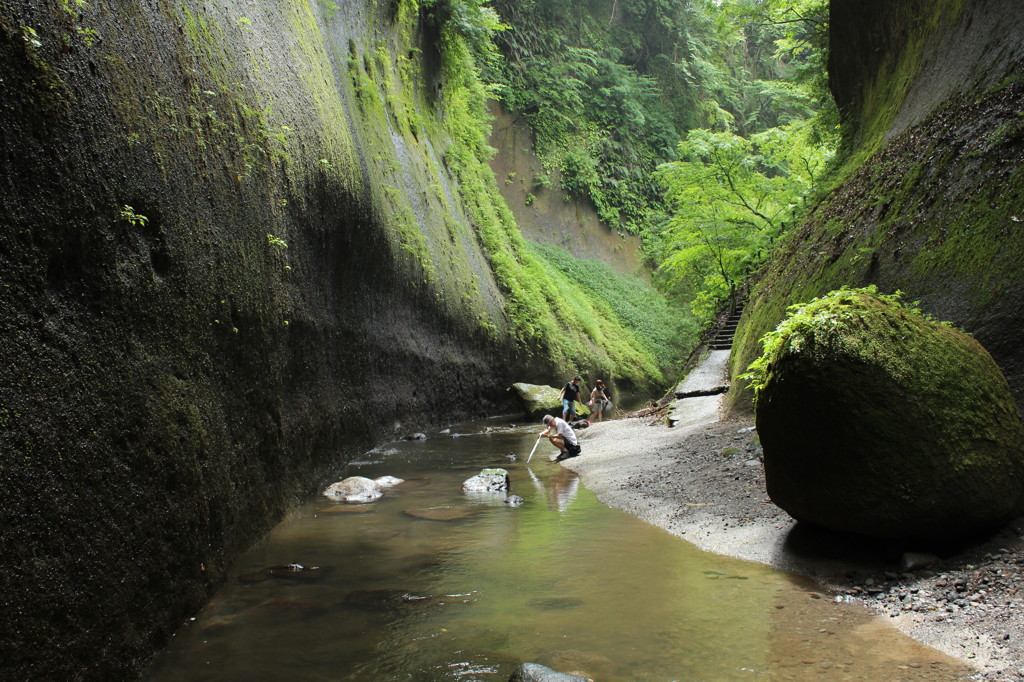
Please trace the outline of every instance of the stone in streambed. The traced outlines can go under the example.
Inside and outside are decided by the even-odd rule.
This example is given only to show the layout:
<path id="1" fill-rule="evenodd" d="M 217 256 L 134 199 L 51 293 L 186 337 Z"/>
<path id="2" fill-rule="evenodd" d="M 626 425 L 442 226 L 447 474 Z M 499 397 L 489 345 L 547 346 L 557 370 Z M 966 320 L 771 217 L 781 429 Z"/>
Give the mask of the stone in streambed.
<path id="1" fill-rule="evenodd" d="M 282 579 L 306 582 L 315 582 L 326 576 L 330 572 L 325 568 L 314 566 L 307 566 L 295 563 L 270 566 L 258 571 L 239 575 L 239 581 L 245 583 L 261 582 L 268 579 Z"/>
<path id="2" fill-rule="evenodd" d="M 794 518 L 828 528 L 875 537 L 940 541 L 964 538 L 986 531 L 1020 514 L 1024 500 L 1024 431 L 1015 401 L 1000 370 L 986 351 L 966 333 L 935 322 L 912 308 L 868 290 L 834 292 L 799 309 L 767 341 L 756 392 L 756 425 L 763 449 L 767 490 L 772 500 Z"/>
<path id="3" fill-rule="evenodd" d="M 514 383 L 511 388 L 518 396 L 523 406 L 525 414 L 532 419 L 538 419 L 546 414 L 561 417 L 563 407 L 559 395 L 561 389 L 548 386 L 523 383 Z M 577 403 L 576 407 L 578 415 L 582 416 L 590 413 L 589 408 L 584 404 Z"/>
<path id="4" fill-rule="evenodd" d="M 393 487 L 405 482 L 404 480 L 393 476 L 383 476 L 373 479 L 360 476 L 353 476 L 332 484 L 324 490 L 323 495 L 338 501 L 350 503 L 362 503 L 374 501 L 382 497 L 384 488 Z"/>
<path id="5" fill-rule="evenodd" d="M 445 507 L 437 507 L 410 509 L 403 510 L 403 513 L 411 517 L 434 521 L 454 521 L 466 518 L 477 513 L 477 510 L 467 507 Z"/>
<path id="6" fill-rule="evenodd" d="M 490 493 L 503 492 L 509 490 L 509 478 L 507 470 L 500 468 L 490 468 L 482 470 L 479 474 L 464 481 L 462 485 L 462 491 L 470 493 Z"/>
<path id="7" fill-rule="evenodd" d="M 323 495 L 335 500 L 349 503 L 370 502 L 380 498 L 382 494 L 380 486 L 373 480 L 365 477 L 354 476 L 332 484 L 324 490 Z"/>

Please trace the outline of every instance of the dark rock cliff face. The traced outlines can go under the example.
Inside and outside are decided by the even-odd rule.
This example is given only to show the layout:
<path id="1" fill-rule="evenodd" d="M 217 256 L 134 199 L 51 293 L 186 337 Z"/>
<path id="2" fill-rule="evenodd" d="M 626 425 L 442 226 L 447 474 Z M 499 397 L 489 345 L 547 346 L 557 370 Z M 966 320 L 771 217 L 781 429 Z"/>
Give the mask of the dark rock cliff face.
<path id="1" fill-rule="evenodd" d="M 821 200 L 804 223 L 776 255 L 753 292 L 737 337 L 731 370 L 738 375 L 760 352 L 759 339 L 783 318 L 786 307 L 845 285 L 877 284 L 882 291 L 904 290 L 908 300 L 920 300 L 922 309 L 971 333 L 992 355 L 1002 369 L 1019 404 L 1024 403 L 1024 361 L 1017 335 L 1024 324 L 1024 120 L 1021 115 L 1024 91 L 1024 18 L 1017 3 L 1002 0 L 891 3 L 832 1 L 830 80 L 843 117 L 848 159 L 841 184 Z M 734 406 L 743 406 L 750 395 L 735 392 Z"/>
<path id="2" fill-rule="evenodd" d="M 313 490 L 320 475 L 354 451 L 404 430 L 497 409 L 504 397 L 487 389 L 543 372 L 520 361 L 501 323 L 501 299 L 478 248 L 464 246 L 459 266 L 476 273 L 477 304 L 422 284 L 421 259 L 409 258 L 389 231 L 391 217 L 375 192 L 374 167 L 386 154 L 363 143 L 368 130 L 390 126 L 354 110 L 345 61 L 390 35 L 374 33 L 385 22 L 368 4 L 284 2 L 261 8 L 245 2 L 179 3 L 90 0 L 83 4 L 0 0 L 0 478 L 0 677 L 7 679 L 123 679 L 135 676 L 150 654 L 220 584 L 233 557 L 277 521 L 290 503 Z M 424 223 L 443 222 L 423 209 L 414 216 Z M 493 320 L 494 334 L 480 332 L 480 317 Z M 402 141 L 386 152 L 398 157 Z"/>

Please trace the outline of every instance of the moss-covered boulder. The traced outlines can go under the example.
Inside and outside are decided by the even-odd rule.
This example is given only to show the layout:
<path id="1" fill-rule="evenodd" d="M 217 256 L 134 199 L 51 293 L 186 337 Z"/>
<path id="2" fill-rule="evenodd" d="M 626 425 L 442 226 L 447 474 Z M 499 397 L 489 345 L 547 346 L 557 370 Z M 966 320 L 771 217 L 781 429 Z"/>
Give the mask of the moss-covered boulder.
<path id="1" fill-rule="evenodd" d="M 525 414 L 530 418 L 539 419 L 546 414 L 560 417 L 562 413 L 562 404 L 559 396 L 561 389 L 548 386 L 523 383 L 514 383 L 511 388 L 518 396 L 523 406 Z M 591 412 L 585 403 L 576 405 L 578 415 L 585 416 Z M 588 398 L 584 394 L 583 398 Z"/>
<path id="2" fill-rule="evenodd" d="M 874 537 L 940 540 L 963 538 L 1005 522 L 1021 511 L 1024 494 L 1024 435 L 1020 415 L 1003 374 L 982 346 L 965 333 L 935 321 L 893 296 L 881 296 L 872 289 L 837 291 L 791 310 L 789 318 L 765 338 L 765 354 L 752 366 L 757 428 L 763 448 L 767 489 L 772 500 L 796 519 L 830 528 Z"/>

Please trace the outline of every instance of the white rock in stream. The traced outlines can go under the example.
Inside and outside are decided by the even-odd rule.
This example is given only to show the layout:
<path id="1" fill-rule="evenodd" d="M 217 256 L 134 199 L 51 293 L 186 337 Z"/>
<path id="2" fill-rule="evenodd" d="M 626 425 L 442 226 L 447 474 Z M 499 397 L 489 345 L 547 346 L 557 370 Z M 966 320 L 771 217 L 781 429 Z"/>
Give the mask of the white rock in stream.
<path id="1" fill-rule="evenodd" d="M 388 475 L 389 476 L 382 476 L 374 479 L 374 482 L 381 488 L 393 487 L 405 482 L 403 479 Z"/>
<path id="2" fill-rule="evenodd" d="M 463 492 L 500 492 L 507 491 L 509 487 L 509 478 L 508 473 L 505 469 L 497 468 L 489 468 L 481 471 L 481 473 L 466 480 L 462 485 Z"/>
<path id="3" fill-rule="evenodd" d="M 375 481 L 366 477 L 354 476 L 332 484 L 323 492 L 324 496 L 343 502 L 370 502 L 379 499 L 382 495 L 381 486 Z"/>

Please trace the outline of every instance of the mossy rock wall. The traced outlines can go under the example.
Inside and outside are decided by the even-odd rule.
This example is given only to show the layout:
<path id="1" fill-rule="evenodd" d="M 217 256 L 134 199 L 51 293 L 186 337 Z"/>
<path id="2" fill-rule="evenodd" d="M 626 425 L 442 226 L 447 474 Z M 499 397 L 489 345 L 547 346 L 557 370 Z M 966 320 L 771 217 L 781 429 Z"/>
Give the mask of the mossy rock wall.
<path id="1" fill-rule="evenodd" d="M 904 291 L 908 300 L 920 300 L 922 309 L 970 332 L 991 354 L 1005 374 L 1018 404 L 1024 406 L 1024 356 L 1017 338 L 1024 325 L 1024 214 L 1024 120 L 1020 105 L 1024 97 L 1024 17 L 1014 2 L 955 3 L 857 3 L 835 0 L 833 7 L 832 86 L 843 110 L 848 163 L 836 188 L 824 196 L 775 254 L 750 296 L 736 338 L 730 367 L 735 378 L 761 353 L 760 338 L 782 321 L 787 307 L 843 286 L 877 285 L 883 292 Z M 750 392 L 733 390 L 729 398 L 732 409 L 749 408 Z M 901 17 L 896 28 L 886 23 L 893 11 Z"/>
<path id="2" fill-rule="evenodd" d="M 221 584 L 233 559 L 353 452 L 408 429 L 512 406 L 491 402 L 513 379 L 544 380 L 556 374 L 545 354 L 524 355 L 505 321 L 503 297 L 441 157 L 447 139 L 437 133 L 429 100 L 439 80 L 413 18 L 399 25 L 386 3 L 289 0 L 259 4 L 234 0 L 176 2 L 0 0 L 0 338 L 0 594 L 0 677 L 7 679 L 126 679 L 134 677 L 154 650 Z M 378 96 L 389 82 L 395 97 Z"/>

